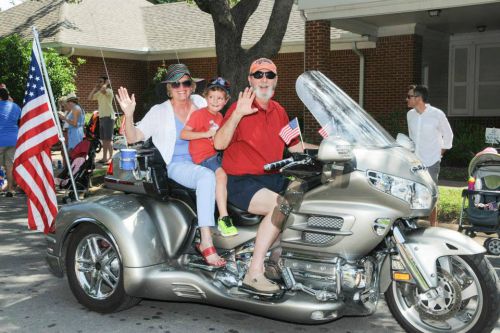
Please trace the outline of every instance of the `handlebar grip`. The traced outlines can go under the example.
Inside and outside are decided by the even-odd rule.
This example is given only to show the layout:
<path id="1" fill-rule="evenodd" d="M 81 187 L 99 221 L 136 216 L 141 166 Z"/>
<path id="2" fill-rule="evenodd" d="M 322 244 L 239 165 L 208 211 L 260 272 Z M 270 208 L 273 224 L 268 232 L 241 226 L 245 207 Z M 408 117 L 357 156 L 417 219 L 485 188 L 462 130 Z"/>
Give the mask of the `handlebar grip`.
<path id="1" fill-rule="evenodd" d="M 290 157 L 290 158 L 285 159 L 274 162 L 267 164 L 264 165 L 264 169 L 265 171 L 269 171 L 277 169 L 282 167 L 294 161 L 294 158 Z"/>

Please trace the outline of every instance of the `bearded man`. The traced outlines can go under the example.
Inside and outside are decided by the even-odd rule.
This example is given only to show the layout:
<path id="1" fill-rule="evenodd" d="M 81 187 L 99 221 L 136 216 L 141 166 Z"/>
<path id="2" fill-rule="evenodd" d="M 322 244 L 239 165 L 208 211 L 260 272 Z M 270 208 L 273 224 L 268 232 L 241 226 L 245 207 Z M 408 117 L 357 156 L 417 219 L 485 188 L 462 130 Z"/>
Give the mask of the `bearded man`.
<path id="1" fill-rule="evenodd" d="M 251 64 L 248 77 L 250 87 L 239 93 L 238 101 L 232 104 L 226 114 L 221 126 L 214 139 L 214 147 L 219 150 L 225 150 L 222 162 L 222 167 L 228 175 L 227 189 L 229 202 L 241 209 L 257 215 L 264 216 L 257 233 L 252 261 L 243 282 L 243 286 L 253 291 L 272 294 L 278 292 L 280 288 L 277 284 L 267 279 L 264 275 L 264 262 L 267 251 L 277 239 L 280 233 L 280 229 L 276 222 L 272 220 L 273 211 L 276 207 L 279 194 L 285 187 L 285 181 L 282 175 L 276 172 L 271 173 L 263 170 L 265 164 L 282 159 L 285 143 L 279 135 L 280 130 L 289 123 L 289 118 L 283 107 L 277 102 L 272 99 L 278 81 L 277 66 L 269 59 L 261 58 L 256 60 Z M 296 138 L 289 143 L 288 148 L 289 152 L 303 152 L 303 148 L 298 139 Z M 306 148 L 315 148 L 317 147 L 305 143 Z"/>

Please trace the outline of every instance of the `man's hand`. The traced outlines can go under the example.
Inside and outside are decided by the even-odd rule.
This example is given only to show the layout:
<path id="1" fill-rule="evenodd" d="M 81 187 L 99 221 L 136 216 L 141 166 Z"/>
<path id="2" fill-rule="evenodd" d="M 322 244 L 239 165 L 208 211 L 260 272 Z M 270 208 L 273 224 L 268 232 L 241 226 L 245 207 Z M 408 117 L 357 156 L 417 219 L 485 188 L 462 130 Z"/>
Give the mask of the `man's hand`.
<path id="1" fill-rule="evenodd" d="M 256 108 L 252 108 L 252 105 L 255 98 L 255 94 L 251 88 L 247 87 L 244 91 L 239 93 L 239 95 L 236 108 L 234 112 L 237 114 L 242 117 L 248 115 L 252 114 L 258 111 L 258 109 Z"/>
<path id="2" fill-rule="evenodd" d="M 118 90 L 118 94 L 116 97 L 119 104 L 121 108 L 124 113 L 125 117 L 130 118 L 131 118 L 132 120 L 135 109 L 136 103 L 135 99 L 135 95 L 133 93 L 130 97 L 126 88 L 120 87 Z"/>

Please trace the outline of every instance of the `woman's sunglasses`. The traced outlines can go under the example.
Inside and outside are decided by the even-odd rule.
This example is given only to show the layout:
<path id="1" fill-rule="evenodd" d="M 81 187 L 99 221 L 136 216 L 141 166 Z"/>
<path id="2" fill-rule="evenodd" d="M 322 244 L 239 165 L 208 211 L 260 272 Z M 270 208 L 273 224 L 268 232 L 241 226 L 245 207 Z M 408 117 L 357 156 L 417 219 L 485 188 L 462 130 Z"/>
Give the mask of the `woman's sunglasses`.
<path id="1" fill-rule="evenodd" d="M 187 81 L 178 82 L 174 82 L 170 83 L 172 88 L 176 89 L 180 87 L 181 85 L 185 88 L 188 88 L 192 86 L 192 81 L 190 80 L 185 80 Z"/>
<path id="2" fill-rule="evenodd" d="M 267 72 L 257 71 L 249 75 L 256 79 L 262 79 L 265 75 L 267 79 L 274 79 L 277 75 L 277 74 L 271 71 Z"/>

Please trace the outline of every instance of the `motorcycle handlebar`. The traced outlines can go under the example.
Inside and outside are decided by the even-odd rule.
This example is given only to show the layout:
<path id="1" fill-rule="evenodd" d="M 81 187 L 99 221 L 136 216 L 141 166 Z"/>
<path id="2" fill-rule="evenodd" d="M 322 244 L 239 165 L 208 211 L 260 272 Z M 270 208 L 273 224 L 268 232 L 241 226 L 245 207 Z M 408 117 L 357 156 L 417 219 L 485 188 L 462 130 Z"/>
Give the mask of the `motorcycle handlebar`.
<path id="1" fill-rule="evenodd" d="M 265 171 L 269 171 L 273 170 L 278 169 L 294 161 L 294 158 L 292 157 L 270 163 L 264 165 L 264 169 Z"/>

